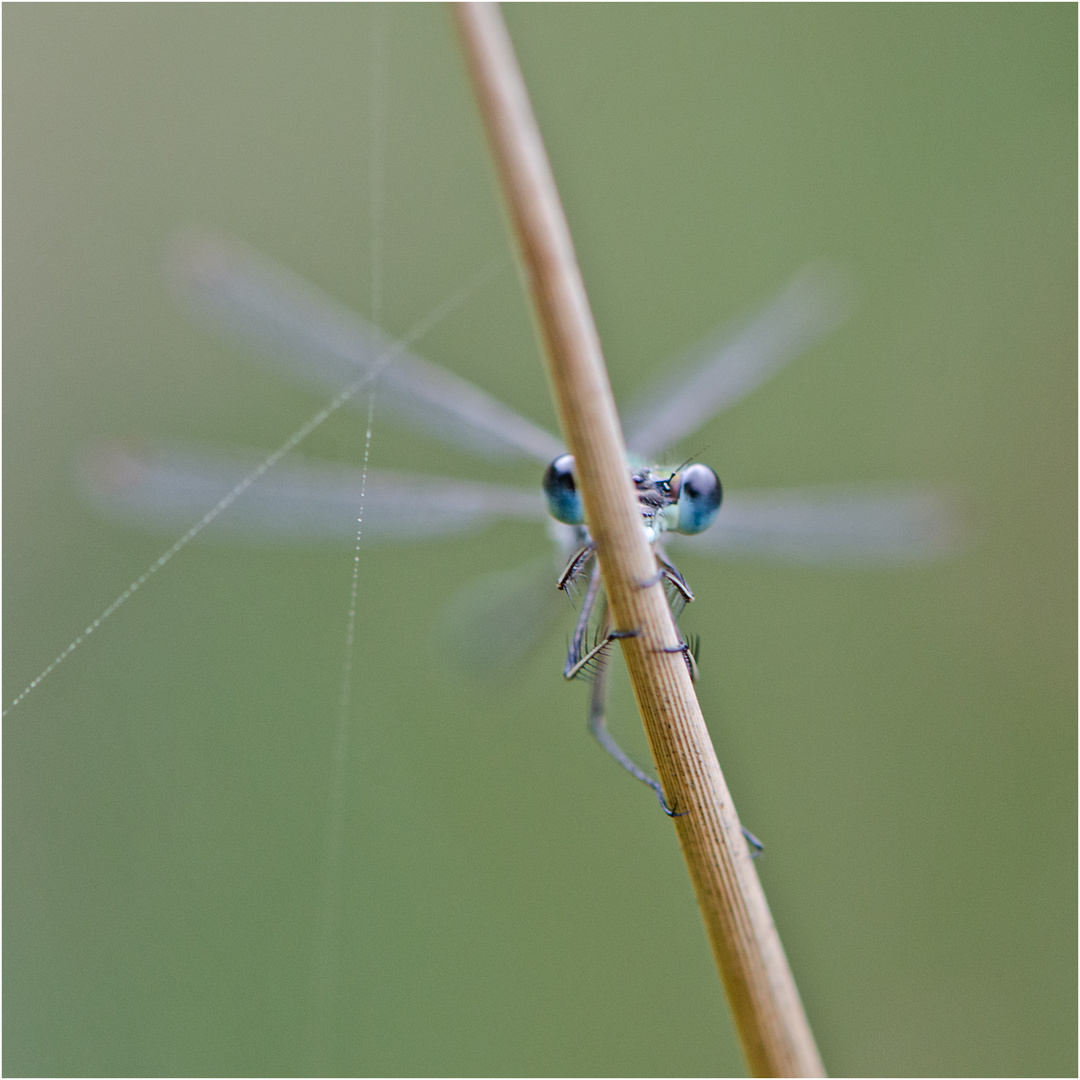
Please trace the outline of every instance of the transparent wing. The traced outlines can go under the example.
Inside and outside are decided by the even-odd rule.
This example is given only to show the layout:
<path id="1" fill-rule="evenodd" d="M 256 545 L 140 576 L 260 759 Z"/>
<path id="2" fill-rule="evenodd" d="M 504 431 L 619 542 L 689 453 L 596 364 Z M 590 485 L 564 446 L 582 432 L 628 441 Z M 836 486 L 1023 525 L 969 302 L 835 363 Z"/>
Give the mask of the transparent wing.
<path id="1" fill-rule="evenodd" d="M 643 461 L 656 461 L 659 455 L 718 413 L 741 399 L 786 364 L 838 326 L 846 316 L 850 306 L 848 291 L 838 273 L 814 264 L 801 271 L 778 296 L 757 315 L 736 329 L 725 328 L 692 348 L 675 365 L 673 374 L 666 374 L 626 412 L 625 428 L 629 450 Z"/>
<path id="2" fill-rule="evenodd" d="M 292 459 L 275 467 L 245 491 L 215 523 L 215 533 L 238 536 L 245 541 L 347 543 L 356 538 L 358 512 L 363 508 L 363 534 L 369 542 L 461 534 L 480 530 L 501 517 L 543 521 L 548 515 L 540 492 L 483 483 L 370 470 L 362 489 L 359 469 Z M 111 517 L 125 519 L 146 528 L 176 531 L 190 526 L 236 488 L 260 462 L 258 455 L 218 455 L 176 447 L 131 447 L 114 444 L 97 449 L 80 468 L 81 481 L 91 501 Z"/>
<path id="3" fill-rule="evenodd" d="M 548 635 L 557 617 L 569 617 L 572 607 L 567 597 L 554 586 L 559 568 L 549 555 L 512 569 L 496 572 L 472 581 L 448 604 L 434 629 L 439 648 L 459 667 L 471 674 L 497 678 L 513 672 Z"/>
<path id="4" fill-rule="evenodd" d="M 282 267 L 235 243 L 204 235 L 188 235 L 178 242 L 170 262 L 171 275 L 182 298 L 215 326 L 275 360 L 278 371 L 330 395 L 338 393 L 368 370 L 379 377 L 380 399 L 415 427 L 477 453 L 496 458 L 525 457 L 546 463 L 563 451 L 559 440 L 466 381 L 410 353 L 368 323 Z"/>
<path id="5" fill-rule="evenodd" d="M 962 537 L 951 498 L 940 492 L 874 489 L 802 489 L 725 495 L 717 519 L 710 529 L 696 537 L 670 537 L 684 551 L 730 556 L 762 557 L 796 563 L 849 565 L 861 563 L 880 564 L 931 560 L 958 548 Z"/>

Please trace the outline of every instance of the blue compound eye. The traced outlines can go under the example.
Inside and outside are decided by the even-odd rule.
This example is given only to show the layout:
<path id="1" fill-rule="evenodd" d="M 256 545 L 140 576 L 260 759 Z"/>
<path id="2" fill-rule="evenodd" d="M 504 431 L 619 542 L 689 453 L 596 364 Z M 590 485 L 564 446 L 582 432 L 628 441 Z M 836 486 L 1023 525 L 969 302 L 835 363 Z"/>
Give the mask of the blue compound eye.
<path id="1" fill-rule="evenodd" d="M 546 498 L 549 511 L 556 520 L 569 525 L 581 525 L 584 520 L 583 508 L 580 496 L 577 490 L 574 475 L 575 460 L 571 454 L 565 454 L 552 461 L 545 471 L 542 482 L 542 487 Z"/>
<path id="2" fill-rule="evenodd" d="M 717 514 L 721 502 L 722 492 L 720 481 L 712 469 L 702 464 L 692 464 L 675 475 L 670 482 L 671 491 L 677 498 L 678 518 L 674 531 L 688 535 L 700 533 L 711 525 Z"/>

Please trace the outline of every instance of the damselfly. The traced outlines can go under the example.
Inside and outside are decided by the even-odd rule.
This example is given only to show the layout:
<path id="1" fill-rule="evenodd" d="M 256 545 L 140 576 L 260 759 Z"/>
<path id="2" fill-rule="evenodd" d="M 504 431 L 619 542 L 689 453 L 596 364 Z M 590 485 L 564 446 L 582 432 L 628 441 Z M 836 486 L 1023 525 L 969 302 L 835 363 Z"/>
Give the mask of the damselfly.
<path id="1" fill-rule="evenodd" d="M 609 753 L 664 801 L 659 785 L 621 750 L 606 730 L 604 652 L 611 639 L 596 560 L 573 479 L 573 463 L 557 438 L 454 374 L 421 359 L 282 268 L 233 243 L 204 237 L 184 244 L 174 267 L 182 295 L 205 318 L 299 381 L 333 394 L 370 378 L 377 381 L 380 404 L 428 432 L 475 453 L 502 460 L 529 459 L 545 465 L 544 493 L 505 486 L 371 470 L 364 482 L 365 540 L 456 534 L 480 529 L 498 518 L 546 519 L 565 570 L 545 583 L 548 591 L 584 583 L 584 596 L 564 669 L 567 679 L 587 673 L 592 679 L 589 728 Z M 665 552 L 666 543 L 692 537 L 699 551 L 719 555 L 762 555 L 800 561 L 886 561 L 930 558 L 948 544 L 947 511 L 941 496 L 923 491 L 786 491 L 724 495 L 713 469 L 693 461 L 672 469 L 646 464 L 744 396 L 839 323 L 842 291 L 830 273 L 811 266 L 752 318 L 701 343 L 627 414 L 625 433 L 643 517 L 676 616 L 694 594 Z M 242 489 L 219 525 L 237 532 L 305 541 L 354 539 L 361 480 L 354 470 L 323 464 L 283 462 L 250 486 L 247 481 L 260 459 L 162 447 L 136 450 L 112 447 L 95 454 L 85 470 L 87 489 L 103 508 L 153 527 L 183 526 Z M 524 641 L 536 636 L 538 604 L 515 594 L 516 626 L 499 628 L 501 637 Z M 683 647 L 693 671 L 693 648 Z"/>

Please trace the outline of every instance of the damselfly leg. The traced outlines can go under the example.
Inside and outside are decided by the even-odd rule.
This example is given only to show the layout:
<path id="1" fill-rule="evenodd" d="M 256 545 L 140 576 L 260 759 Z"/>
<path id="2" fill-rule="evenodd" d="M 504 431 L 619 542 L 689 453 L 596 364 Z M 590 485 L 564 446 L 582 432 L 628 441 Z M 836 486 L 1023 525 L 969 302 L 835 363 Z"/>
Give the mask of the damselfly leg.
<path id="1" fill-rule="evenodd" d="M 605 751 L 632 776 L 646 785 L 654 792 L 665 814 L 676 818 L 686 813 L 669 804 L 659 781 L 648 774 L 621 748 L 608 729 L 606 723 L 607 676 L 606 653 L 613 641 L 636 636 L 637 630 L 612 630 L 595 550 L 590 540 L 576 549 L 556 584 L 565 591 L 588 570 L 589 578 L 564 668 L 564 677 L 568 680 L 584 675 L 591 680 L 588 726 L 589 731 Z M 654 547 L 658 568 L 657 576 L 644 584 L 646 588 L 664 581 L 675 618 L 687 602 L 693 601 L 693 594 L 679 571 Z M 693 681 L 697 676 L 694 641 L 683 641 L 668 651 L 682 653 Z M 762 852 L 763 844 L 743 826 L 742 830 L 753 858 Z M 591 636 L 590 627 L 596 627 Z"/>

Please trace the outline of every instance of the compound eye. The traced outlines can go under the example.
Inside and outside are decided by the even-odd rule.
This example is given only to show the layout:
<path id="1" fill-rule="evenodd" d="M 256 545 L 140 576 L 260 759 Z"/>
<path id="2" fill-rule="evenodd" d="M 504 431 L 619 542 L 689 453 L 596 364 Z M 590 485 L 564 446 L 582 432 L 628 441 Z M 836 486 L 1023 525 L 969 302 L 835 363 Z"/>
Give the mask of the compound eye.
<path id="1" fill-rule="evenodd" d="M 576 485 L 574 474 L 575 461 L 572 455 L 564 454 L 554 460 L 545 471 L 542 482 L 542 486 L 550 514 L 557 520 L 568 525 L 580 525 L 584 522 L 583 506 Z"/>
<path id="2" fill-rule="evenodd" d="M 691 535 L 702 532 L 711 525 L 717 514 L 721 502 L 722 488 L 716 473 L 710 468 L 702 464 L 693 464 L 680 471 L 671 481 L 671 490 L 677 497 L 678 517 L 675 531 L 682 534 Z"/>

